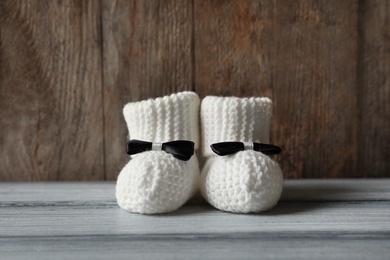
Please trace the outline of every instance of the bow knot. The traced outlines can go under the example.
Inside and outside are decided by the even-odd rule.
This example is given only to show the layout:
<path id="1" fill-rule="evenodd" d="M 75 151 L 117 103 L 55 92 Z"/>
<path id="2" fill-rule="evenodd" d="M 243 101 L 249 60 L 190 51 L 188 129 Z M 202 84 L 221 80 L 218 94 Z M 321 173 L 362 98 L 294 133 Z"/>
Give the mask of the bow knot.
<path id="1" fill-rule="evenodd" d="M 173 141 L 162 143 L 155 143 L 137 140 L 133 139 L 128 142 L 126 148 L 126 152 L 128 155 L 132 155 L 144 152 L 145 151 L 151 151 L 162 150 L 167 153 L 171 154 L 176 158 L 180 160 L 187 161 L 191 158 L 194 153 L 194 142 L 185 140 L 181 140 Z"/>
<path id="2" fill-rule="evenodd" d="M 269 144 L 258 143 L 236 142 L 221 142 L 219 143 L 215 143 L 210 146 L 214 153 L 218 154 L 216 155 L 222 156 L 234 154 L 240 151 L 248 150 L 252 150 L 264 153 L 264 154 L 269 155 L 279 154 L 281 152 L 281 148 L 280 147 Z"/>

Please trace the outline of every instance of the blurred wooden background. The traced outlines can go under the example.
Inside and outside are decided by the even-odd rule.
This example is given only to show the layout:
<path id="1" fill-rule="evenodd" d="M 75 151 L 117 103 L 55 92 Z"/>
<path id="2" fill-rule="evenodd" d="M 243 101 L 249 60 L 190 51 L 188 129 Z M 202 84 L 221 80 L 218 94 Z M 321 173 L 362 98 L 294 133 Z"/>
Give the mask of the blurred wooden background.
<path id="1" fill-rule="evenodd" d="M 390 177 L 390 2 L 385 0 L 304 0 L 296 1 L 278 0 L 242 1 L 236 0 L 134 1 L 93 0 L 89 1 L 25 0 L 0 0 L 0 180 L 32 181 L 49 180 L 114 180 L 127 160 L 124 150 L 127 133 L 121 110 L 125 103 L 184 90 L 194 90 L 202 97 L 207 95 L 268 96 L 274 100 L 274 114 L 271 135 L 274 143 L 283 147 L 284 151 L 278 159 L 287 178 Z"/>

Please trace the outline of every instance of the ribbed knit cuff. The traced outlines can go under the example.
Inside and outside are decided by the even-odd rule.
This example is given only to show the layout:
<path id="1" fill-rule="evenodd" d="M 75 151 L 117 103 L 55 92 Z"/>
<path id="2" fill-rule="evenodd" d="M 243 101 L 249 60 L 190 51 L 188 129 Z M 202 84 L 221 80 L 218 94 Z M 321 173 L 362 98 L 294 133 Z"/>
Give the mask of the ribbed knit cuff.
<path id="1" fill-rule="evenodd" d="M 210 156 L 215 155 L 210 148 L 210 144 L 226 141 L 257 142 L 269 143 L 269 136 L 270 122 L 272 114 L 272 102 L 269 98 L 263 97 L 252 98 L 223 97 L 209 96 L 204 98 L 201 104 L 201 119 L 202 141 L 202 151 L 204 156 Z"/>
<path id="2" fill-rule="evenodd" d="M 181 92 L 172 95 L 138 102 L 129 103 L 124 107 L 123 111 L 129 132 L 129 139 L 136 139 L 153 142 L 164 142 L 176 140 L 189 140 L 194 142 L 197 150 L 199 142 L 198 120 L 199 98 L 197 94 L 193 92 Z"/>

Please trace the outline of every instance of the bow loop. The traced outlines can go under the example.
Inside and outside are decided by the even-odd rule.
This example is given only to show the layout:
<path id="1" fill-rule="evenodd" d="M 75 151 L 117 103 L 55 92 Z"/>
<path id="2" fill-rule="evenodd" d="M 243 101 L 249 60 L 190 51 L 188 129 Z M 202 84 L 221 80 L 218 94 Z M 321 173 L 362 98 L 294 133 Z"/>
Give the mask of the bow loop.
<path id="1" fill-rule="evenodd" d="M 194 153 L 194 142 L 183 140 L 177 140 L 179 141 L 175 141 L 167 142 L 162 144 L 162 150 L 173 155 L 176 158 L 182 160 L 187 161 L 191 158 Z"/>
<path id="2" fill-rule="evenodd" d="M 194 153 L 194 142 L 185 140 L 179 140 L 177 141 L 172 141 L 161 144 L 161 149 L 167 153 L 172 154 L 176 158 L 180 160 L 187 161 L 191 158 Z M 128 142 L 126 148 L 126 152 L 128 155 L 132 155 L 140 153 L 147 151 L 153 150 L 153 143 L 144 141 L 138 140 L 133 139 Z"/>
<path id="3" fill-rule="evenodd" d="M 220 156 L 222 156 L 234 154 L 240 151 L 244 151 L 247 148 L 244 142 L 221 142 L 219 143 L 215 143 L 210 146 L 214 153 L 215 153 Z M 278 154 L 281 152 L 281 148 L 277 146 L 270 144 L 257 143 L 253 143 L 253 150 L 256 151 L 261 152 L 267 155 L 271 155 Z"/>
<path id="4" fill-rule="evenodd" d="M 220 156 L 222 156 L 229 155 L 233 153 L 237 153 L 239 151 L 243 151 L 244 149 L 244 144 L 241 142 L 223 142 L 219 143 L 216 143 L 211 145 L 211 150 L 212 148 L 213 152 Z"/>
<path id="5" fill-rule="evenodd" d="M 152 150 L 152 143 L 150 142 L 142 141 L 133 139 L 128 142 L 126 148 L 126 152 L 128 155 L 132 155 L 143 152 L 144 151 L 148 151 Z"/>

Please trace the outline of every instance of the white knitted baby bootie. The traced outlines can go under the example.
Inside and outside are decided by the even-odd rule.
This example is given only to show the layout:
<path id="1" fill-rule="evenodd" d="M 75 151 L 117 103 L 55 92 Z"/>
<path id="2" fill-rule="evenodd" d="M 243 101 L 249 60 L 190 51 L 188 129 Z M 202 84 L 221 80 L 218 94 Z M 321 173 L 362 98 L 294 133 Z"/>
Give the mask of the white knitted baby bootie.
<path id="1" fill-rule="evenodd" d="M 131 212 L 147 214 L 167 213 L 177 209 L 193 196 L 198 186 L 199 172 L 198 161 L 194 151 L 198 146 L 199 133 L 198 128 L 199 97 L 194 92 L 183 92 L 160 98 L 126 104 L 123 111 L 128 128 L 130 141 L 127 147 L 128 154 L 132 154 L 131 160 L 123 169 L 117 178 L 116 195 L 119 206 Z"/>
<path id="2" fill-rule="evenodd" d="M 207 160 L 201 174 L 200 189 L 203 196 L 210 204 L 221 210 L 240 213 L 259 212 L 272 208 L 278 201 L 281 195 L 283 179 L 281 170 L 277 162 L 268 155 L 280 152 L 280 148 L 269 144 L 269 132 L 272 109 L 272 101 L 268 98 L 253 98 L 219 97 L 210 96 L 203 99 L 201 106 L 202 150 Z"/>

